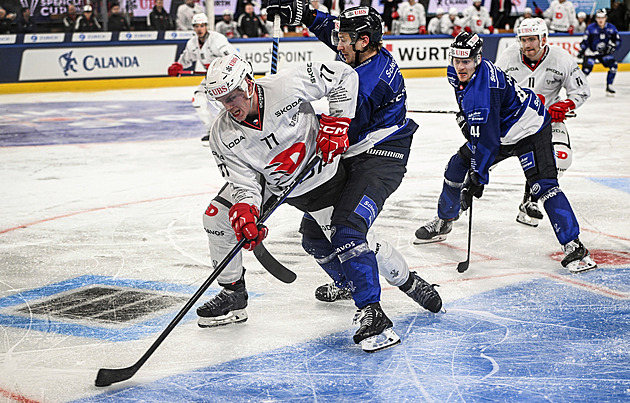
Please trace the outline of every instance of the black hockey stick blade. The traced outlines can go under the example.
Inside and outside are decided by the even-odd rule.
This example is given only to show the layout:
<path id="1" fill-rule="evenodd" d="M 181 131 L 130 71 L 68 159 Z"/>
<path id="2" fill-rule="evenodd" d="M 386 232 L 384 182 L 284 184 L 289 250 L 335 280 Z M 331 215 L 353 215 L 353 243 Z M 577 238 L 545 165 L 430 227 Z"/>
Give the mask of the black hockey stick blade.
<path id="1" fill-rule="evenodd" d="M 263 243 L 260 243 L 254 250 L 254 255 L 262 266 L 271 274 L 276 278 L 281 281 L 288 284 L 293 282 L 297 278 L 296 274 L 281 263 L 267 250 Z"/>
<path id="2" fill-rule="evenodd" d="M 109 369 L 103 368 L 98 371 L 95 383 L 95 386 L 99 387 L 103 387 L 110 386 L 111 384 L 127 380 L 129 379 L 136 373 L 140 366 L 136 364 L 127 368 L 113 369 Z"/>
<path id="3" fill-rule="evenodd" d="M 459 263 L 457 267 L 457 272 L 462 273 L 468 270 L 470 261 L 471 240 L 472 224 L 472 212 L 473 204 L 471 199 L 471 203 L 469 209 L 469 217 L 468 238 L 467 259 L 464 261 Z"/>

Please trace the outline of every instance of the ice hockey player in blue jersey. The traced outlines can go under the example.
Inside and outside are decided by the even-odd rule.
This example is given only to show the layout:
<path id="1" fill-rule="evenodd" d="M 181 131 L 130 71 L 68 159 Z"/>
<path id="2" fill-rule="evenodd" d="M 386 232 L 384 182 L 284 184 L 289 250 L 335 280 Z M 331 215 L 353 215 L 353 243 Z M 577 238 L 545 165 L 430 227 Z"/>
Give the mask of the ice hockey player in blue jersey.
<path id="1" fill-rule="evenodd" d="M 370 326 L 385 326 L 389 319 L 381 320 L 381 307 L 371 302 L 378 295 L 368 296 L 355 295 L 353 284 L 366 281 L 379 285 L 378 273 L 368 271 L 376 258 L 367 246 L 368 231 L 381 211 L 386 200 L 399 186 L 405 173 L 413 135 L 419 126 L 406 116 L 406 90 L 403 77 L 392 55 L 382 47 L 382 20 L 378 12 L 370 7 L 354 7 L 344 10 L 338 18 L 309 8 L 306 0 L 271 0 L 266 9 L 271 19 L 279 13 L 283 24 L 294 25 L 303 23 L 322 41 L 337 52 L 337 58 L 351 65 L 359 75 L 359 90 L 356 112 L 348 130 L 349 148 L 342 156 L 342 164 L 347 174 L 347 183 L 332 212 L 332 237 L 329 241 L 313 218 L 306 214 L 301 227 L 304 248 L 333 279 L 334 283 L 319 287 L 316 291 L 316 298 L 326 301 L 352 297 L 359 309 L 361 326 L 366 326 L 366 334 L 371 334 Z M 388 264 L 403 264 L 404 278 L 395 270 L 383 271 L 383 262 L 379 261 L 379 271 L 391 285 L 397 286 L 423 307 L 437 313 L 441 308 L 441 300 L 434 287 L 409 270 L 401 255 L 390 247 Z M 380 292 L 380 286 L 372 290 Z M 375 242 L 369 242 L 371 248 Z"/>
<path id="2" fill-rule="evenodd" d="M 584 38 L 580 44 L 581 49 L 578 56 L 583 58 L 582 69 L 585 75 L 590 74 L 596 61 L 599 61 L 604 66 L 608 68 L 606 91 L 607 95 L 614 96 L 615 92 L 612 85 L 617 71 L 617 62 L 614 56 L 615 51 L 620 45 L 621 41 L 616 27 L 612 24 L 607 22 L 607 13 L 605 9 L 597 10 L 596 17 L 596 22 L 589 25 L 586 30 Z"/>
<path id="3" fill-rule="evenodd" d="M 578 237 L 580 231 L 577 220 L 567 199 L 558 184 L 551 130 L 551 118 L 540 99 L 529 89 L 521 88 L 513 78 L 482 57 L 482 39 L 476 34 L 461 32 L 450 46 L 450 64 L 447 71 L 449 82 L 455 89 L 456 99 L 464 118 L 461 127 L 468 140 L 449 161 L 445 170 L 443 187 L 438 204 L 438 218 L 417 230 L 415 235 L 419 239 L 430 240 L 446 234 L 450 231 L 454 219 L 471 205 L 473 196 L 477 198 L 482 196 L 484 188 L 489 182 L 489 170 L 492 165 L 513 156 L 518 157 L 534 197 L 542 202 L 559 241 L 565 254 L 562 265 L 572 272 L 579 272 L 597 267 Z"/>

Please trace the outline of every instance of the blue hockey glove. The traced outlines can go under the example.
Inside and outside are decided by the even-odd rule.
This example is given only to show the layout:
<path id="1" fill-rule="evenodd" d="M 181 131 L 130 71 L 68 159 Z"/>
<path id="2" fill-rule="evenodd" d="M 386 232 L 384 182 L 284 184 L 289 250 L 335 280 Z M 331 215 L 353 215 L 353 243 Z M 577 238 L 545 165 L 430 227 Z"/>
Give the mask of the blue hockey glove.
<path id="1" fill-rule="evenodd" d="M 469 171 L 466 175 L 461 191 L 460 200 L 460 205 L 462 212 L 468 209 L 472 203 L 472 197 L 480 198 L 483 195 L 484 185 L 479 182 L 479 178 L 477 173 L 473 171 Z"/>

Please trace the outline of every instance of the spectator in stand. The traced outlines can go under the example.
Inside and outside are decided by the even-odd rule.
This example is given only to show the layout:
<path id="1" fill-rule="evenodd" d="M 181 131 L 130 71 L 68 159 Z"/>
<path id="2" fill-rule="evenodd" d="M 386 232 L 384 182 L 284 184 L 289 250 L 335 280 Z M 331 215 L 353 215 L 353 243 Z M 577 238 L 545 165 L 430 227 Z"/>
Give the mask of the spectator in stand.
<path id="1" fill-rule="evenodd" d="M 323 4 L 328 8 L 330 14 L 334 16 L 339 16 L 342 11 L 345 10 L 345 0 L 323 0 Z M 397 0 L 394 2 L 399 3 L 400 1 L 401 0 Z"/>
<path id="2" fill-rule="evenodd" d="M 75 5 L 71 3 L 67 6 L 67 11 L 62 19 L 62 22 L 64 26 L 64 32 L 73 32 L 78 16 Z"/>
<path id="3" fill-rule="evenodd" d="M 193 30 L 192 19 L 195 14 L 206 13 L 202 6 L 195 2 L 195 0 L 185 0 L 185 3 L 180 5 L 177 10 L 176 29 L 179 30 Z"/>
<path id="4" fill-rule="evenodd" d="M 267 31 L 260 18 L 255 14 L 254 9 L 254 5 L 251 3 L 247 3 L 245 6 L 244 13 L 239 16 L 238 23 L 238 31 L 242 38 L 268 37 Z"/>
<path id="5" fill-rule="evenodd" d="M 260 15 L 259 17 L 265 29 L 265 32 L 270 36 L 274 35 L 273 34 L 273 22 L 268 20 L 266 8 L 264 8 L 260 10 Z"/>
<path id="6" fill-rule="evenodd" d="M 402 0 L 381 0 L 383 7 L 383 18 L 385 25 L 385 31 L 393 31 L 392 22 L 392 13 L 397 10 L 399 4 Z"/>
<path id="7" fill-rule="evenodd" d="M 240 37 L 238 30 L 237 22 L 233 20 L 233 14 L 229 9 L 224 10 L 222 20 L 217 23 L 215 27 L 215 31 L 225 36 L 229 39 L 238 38 Z"/>
<path id="8" fill-rule="evenodd" d="M 572 35 L 574 31 L 577 21 L 574 5 L 571 1 L 565 0 L 553 0 L 550 4 L 548 9 L 542 13 L 545 19 L 548 23 L 549 31 L 551 33 L 566 33 Z M 535 12 L 538 14 L 540 10 L 538 7 Z"/>
<path id="9" fill-rule="evenodd" d="M 120 5 L 117 3 L 113 3 L 111 7 L 110 14 L 108 21 L 108 30 L 112 32 L 129 31 L 130 27 L 128 22 L 121 12 Z"/>
<path id="10" fill-rule="evenodd" d="M 517 33 L 517 28 L 519 27 L 523 20 L 530 18 L 533 18 L 532 8 L 526 7 L 523 12 L 523 15 L 522 15 L 516 19 L 514 26 L 514 33 Z"/>
<path id="11" fill-rule="evenodd" d="M 429 35 L 437 35 L 442 33 L 441 30 L 441 19 L 444 15 L 445 13 L 443 8 L 439 7 L 436 10 L 436 15 L 429 22 L 427 30 Z"/>
<path id="12" fill-rule="evenodd" d="M 630 14 L 628 13 L 628 9 L 623 0 L 611 0 L 611 7 L 608 13 L 608 22 L 616 27 L 620 31 L 628 31 L 629 27 Z"/>
<path id="13" fill-rule="evenodd" d="M 174 26 L 173 22 L 168 12 L 164 8 L 164 0 L 156 0 L 154 6 L 152 10 L 147 17 L 147 25 L 149 29 L 160 31 L 172 30 Z"/>
<path id="14" fill-rule="evenodd" d="M 493 33 L 495 28 L 492 24 L 492 20 L 488 11 L 482 4 L 482 0 L 473 0 L 473 5 L 468 7 L 463 11 L 463 15 L 460 26 L 467 32 L 486 34 Z"/>
<path id="15" fill-rule="evenodd" d="M 440 23 L 440 29 L 442 34 L 451 35 L 454 37 L 461 31 L 460 18 L 459 19 L 457 8 L 451 7 L 446 15 L 442 16 Z"/>
<path id="16" fill-rule="evenodd" d="M 490 15 L 492 19 L 492 23 L 494 27 L 509 29 L 509 19 L 511 12 L 512 3 L 511 0 L 491 0 Z"/>
<path id="17" fill-rule="evenodd" d="M 586 20 L 587 16 L 585 12 L 578 12 L 577 15 L 577 23 L 574 30 L 574 33 L 584 33 L 586 30 L 587 25 Z"/>
<path id="18" fill-rule="evenodd" d="M 0 34 L 8 34 L 12 33 L 12 29 L 11 27 L 12 23 L 15 18 L 15 14 L 8 14 L 6 10 L 5 9 L 0 7 Z"/>
<path id="19" fill-rule="evenodd" d="M 20 33 L 24 34 L 29 33 L 37 33 L 37 28 L 35 23 L 31 17 L 30 12 L 30 8 L 26 7 L 21 9 L 20 15 L 17 19 L 16 33 Z"/>
<path id="20" fill-rule="evenodd" d="M 85 5 L 83 8 L 83 14 L 77 18 L 75 26 L 75 32 L 93 32 L 102 31 L 102 27 L 93 14 L 93 10 L 91 5 Z"/>
<path id="21" fill-rule="evenodd" d="M 399 24 L 395 25 L 399 28 L 393 32 L 396 34 L 407 35 L 427 34 L 425 9 L 423 5 L 413 0 L 409 0 L 401 3 L 398 8 L 397 13 L 396 12 L 391 16 L 394 18 L 398 18 Z"/>

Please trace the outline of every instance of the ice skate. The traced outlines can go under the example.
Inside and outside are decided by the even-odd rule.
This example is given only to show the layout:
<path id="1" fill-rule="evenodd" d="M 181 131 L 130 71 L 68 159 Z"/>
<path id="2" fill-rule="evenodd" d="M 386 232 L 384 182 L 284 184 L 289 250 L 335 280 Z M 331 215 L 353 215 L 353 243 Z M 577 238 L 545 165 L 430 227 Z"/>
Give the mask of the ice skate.
<path id="1" fill-rule="evenodd" d="M 352 299 L 352 295 L 350 289 L 338 287 L 334 282 L 332 283 L 326 284 L 318 287 L 315 292 L 315 298 L 320 301 L 327 302 L 333 302 L 339 300 L 348 300 Z"/>
<path id="2" fill-rule="evenodd" d="M 597 265 L 591 257 L 589 252 L 577 237 L 576 239 L 562 246 L 562 248 L 565 254 L 565 258 L 561 262 L 562 266 L 567 268 L 571 273 L 578 273 L 597 268 Z"/>
<path id="3" fill-rule="evenodd" d="M 606 89 L 606 95 L 609 96 L 615 96 L 616 92 L 613 88 L 612 85 L 613 84 L 607 84 Z"/>
<path id="4" fill-rule="evenodd" d="M 412 299 L 424 308 L 434 313 L 436 313 L 440 311 L 442 307 L 442 301 L 440 296 L 433 286 L 420 277 L 414 272 L 410 272 L 409 279 L 404 284 L 399 287 L 399 289 L 407 294 Z"/>
<path id="5" fill-rule="evenodd" d="M 393 330 L 393 324 L 381 309 L 380 305 L 377 301 L 376 303 L 372 303 L 357 311 L 354 318 L 353 323 L 359 323 L 360 327 L 353 337 L 354 342 L 361 345 L 361 347 L 364 351 L 372 353 L 395 345 L 400 343 L 400 338 Z"/>
<path id="6" fill-rule="evenodd" d="M 543 217 L 542 213 L 538 206 L 537 202 L 531 201 L 526 201 L 521 203 L 519 207 L 519 212 L 517 216 L 516 221 L 522 224 L 534 227 L 538 226 L 539 222 Z"/>
<path id="7" fill-rule="evenodd" d="M 436 217 L 435 219 L 418 228 L 415 232 L 416 239 L 412 242 L 415 244 L 422 244 L 442 241 L 446 239 L 446 235 L 451 232 L 453 223 L 457 219 L 445 220 Z"/>
<path id="8" fill-rule="evenodd" d="M 244 286 L 234 290 L 229 290 L 224 288 L 217 295 L 197 309 L 197 313 L 199 317 L 198 323 L 199 327 L 212 327 L 224 325 L 231 323 L 245 322 L 248 317 L 246 311 L 248 296 L 246 288 Z"/>

